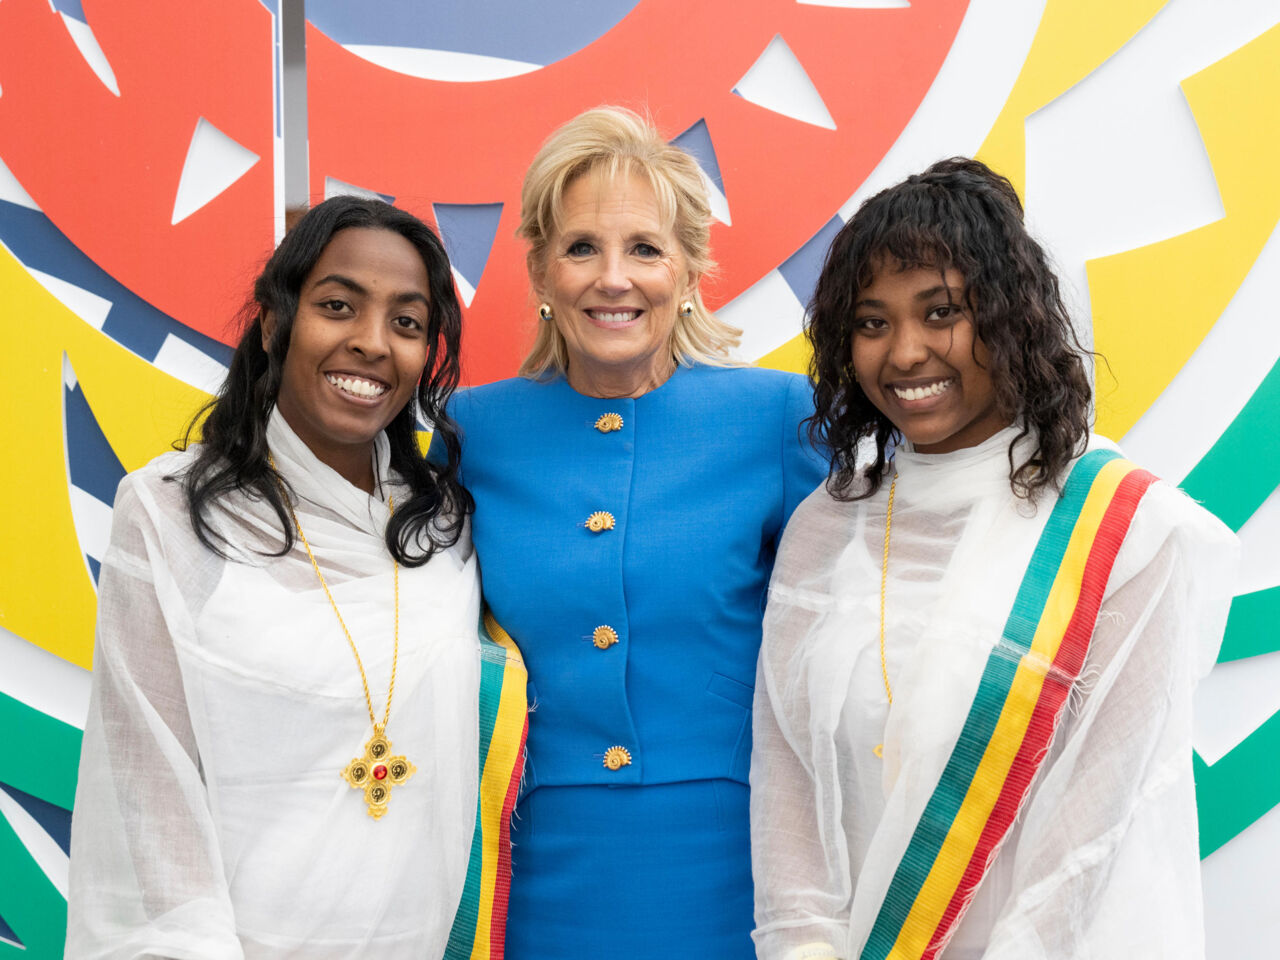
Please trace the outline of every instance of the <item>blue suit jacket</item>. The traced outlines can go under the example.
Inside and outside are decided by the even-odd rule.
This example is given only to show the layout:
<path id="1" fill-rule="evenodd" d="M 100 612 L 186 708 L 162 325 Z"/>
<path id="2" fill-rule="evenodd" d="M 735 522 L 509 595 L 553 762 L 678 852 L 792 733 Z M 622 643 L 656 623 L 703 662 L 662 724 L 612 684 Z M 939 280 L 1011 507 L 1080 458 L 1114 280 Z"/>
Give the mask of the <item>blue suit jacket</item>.
<path id="1" fill-rule="evenodd" d="M 476 498 L 473 531 L 487 602 L 499 623 L 517 640 L 528 666 L 531 708 L 526 790 L 540 785 L 643 784 L 722 778 L 748 782 L 752 699 L 763 606 L 778 540 L 793 508 L 825 478 L 826 467 L 801 438 L 800 421 L 813 411 L 809 385 L 799 376 L 759 368 L 681 367 L 664 385 L 637 399 L 597 399 L 577 394 L 562 377 L 546 382 L 512 379 L 458 393 L 450 408 L 463 433 L 462 480 Z M 603 766 L 604 753 L 614 744 L 627 748 L 633 762 L 614 771 Z M 613 528 L 592 533 L 586 521 L 597 510 L 613 514 Z M 597 626 L 612 627 L 618 641 L 602 649 L 592 642 Z M 622 428 L 603 433 L 595 423 L 606 412 L 621 415 Z"/>

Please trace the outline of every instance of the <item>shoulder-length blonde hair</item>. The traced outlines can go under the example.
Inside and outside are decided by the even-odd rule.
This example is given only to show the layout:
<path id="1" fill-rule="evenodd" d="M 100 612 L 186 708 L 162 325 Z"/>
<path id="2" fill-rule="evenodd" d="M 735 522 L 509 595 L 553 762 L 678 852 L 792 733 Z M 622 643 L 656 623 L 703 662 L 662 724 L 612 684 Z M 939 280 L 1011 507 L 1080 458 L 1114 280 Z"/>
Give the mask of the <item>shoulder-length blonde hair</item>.
<path id="1" fill-rule="evenodd" d="M 703 277 L 713 273 L 716 266 L 710 255 L 709 241 L 712 218 L 702 174 L 695 160 L 685 151 L 668 143 L 652 125 L 632 110 L 616 106 L 602 106 L 584 112 L 555 130 L 538 152 L 526 174 L 522 190 L 521 222 L 518 232 L 529 244 L 525 265 L 535 285 L 546 269 L 549 244 L 560 228 L 563 196 L 570 185 L 584 175 L 602 175 L 609 180 L 628 175 L 643 176 L 655 193 L 661 215 L 679 243 L 691 274 Z M 704 303 L 696 286 L 692 296 L 693 312 L 689 316 L 677 315 L 670 345 L 674 361 L 687 366 L 697 363 L 725 366 L 734 363 L 728 352 L 739 344 L 741 331 L 717 319 Z M 519 368 L 519 375 L 537 379 L 567 372 L 568 355 L 564 339 L 554 322 L 539 323 L 535 342 Z"/>

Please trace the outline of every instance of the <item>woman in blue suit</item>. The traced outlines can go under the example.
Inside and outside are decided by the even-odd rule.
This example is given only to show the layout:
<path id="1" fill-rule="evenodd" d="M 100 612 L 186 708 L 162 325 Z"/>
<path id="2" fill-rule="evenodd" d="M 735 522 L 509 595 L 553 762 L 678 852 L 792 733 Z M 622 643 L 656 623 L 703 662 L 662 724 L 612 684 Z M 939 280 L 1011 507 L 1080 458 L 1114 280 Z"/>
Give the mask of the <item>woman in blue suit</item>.
<path id="1" fill-rule="evenodd" d="M 708 244 L 711 217 L 697 164 L 631 111 L 605 107 L 584 113 L 555 132 L 536 156 L 523 184 L 521 233 L 529 243 L 527 263 L 542 322 L 519 377 L 467 391 L 451 407 L 463 436 L 462 478 L 476 500 L 473 529 L 487 602 L 498 622 L 518 641 L 530 671 L 527 781 L 516 812 L 507 958 L 749 958 L 753 955 L 748 793 L 752 697 L 764 599 L 779 537 L 794 507 L 825 478 L 826 468 L 801 441 L 800 421 L 813 412 L 809 384 L 800 376 L 736 365 L 728 358 L 739 332 L 712 317 L 699 296 L 699 279 L 712 268 Z"/>

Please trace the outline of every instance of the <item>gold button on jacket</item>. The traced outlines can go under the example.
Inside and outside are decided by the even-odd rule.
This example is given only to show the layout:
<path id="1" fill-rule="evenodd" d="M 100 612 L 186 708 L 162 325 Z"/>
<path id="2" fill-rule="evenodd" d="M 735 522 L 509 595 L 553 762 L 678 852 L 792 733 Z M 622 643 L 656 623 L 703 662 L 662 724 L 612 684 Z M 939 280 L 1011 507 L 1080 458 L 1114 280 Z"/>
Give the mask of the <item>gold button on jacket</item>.
<path id="1" fill-rule="evenodd" d="M 610 412 L 602 415 L 596 420 L 594 425 L 596 429 L 602 433 L 607 433 L 622 430 L 624 423 L 623 418 L 617 412 Z"/>
<path id="2" fill-rule="evenodd" d="M 586 522 L 587 529 L 592 532 L 597 533 L 613 529 L 615 525 L 615 519 L 612 513 L 605 511 L 596 511 L 589 516 Z"/>
<path id="3" fill-rule="evenodd" d="M 603 765 L 611 771 L 618 771 L 621 767 L 632 764 L 632 759 L 630 753 L 624 746 L 616 745 L 606 749 L 603 760 Z"/>
<path id="4" fill-rule="evenodd" d="M 593 644 L 598 648 L 603 650 L 618 642 L 619 638 L 617 632 L 611 627 L 607 625 L 600 625 L 595 628 L 592 637 Z"/>

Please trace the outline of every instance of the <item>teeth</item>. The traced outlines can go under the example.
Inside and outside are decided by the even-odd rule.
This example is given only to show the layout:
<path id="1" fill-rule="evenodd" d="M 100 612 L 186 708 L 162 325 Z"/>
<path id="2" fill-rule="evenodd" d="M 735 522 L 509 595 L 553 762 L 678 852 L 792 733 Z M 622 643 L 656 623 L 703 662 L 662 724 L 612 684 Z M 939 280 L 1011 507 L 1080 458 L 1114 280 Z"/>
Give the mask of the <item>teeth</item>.
<path id="1" fill-rule="evenodd" d="M 377 398 L 387 391 L 387 386 L 362 379 L 343 377 L 332 375 L 326 375 L 327 380 L 333 385 L 347 393 L 363 398 Z"/>
<path id="2" fill-rule="evenodd" d="M 598 320 L 609 323 L 620 323 L 632 321 L 638 316 L 638 312 L 634 311 L 614 313 L 598 311 L 592 311 L 593 317 Z"/>
<path id="3" fill-rule="evenodd" d="M 893 386 L 893 391 L 898 398 L 904 400 L 918 400 L 939 395 L 950 387 L 955 379 L 941 380 L 927 386 L 902 389 Z"/>

